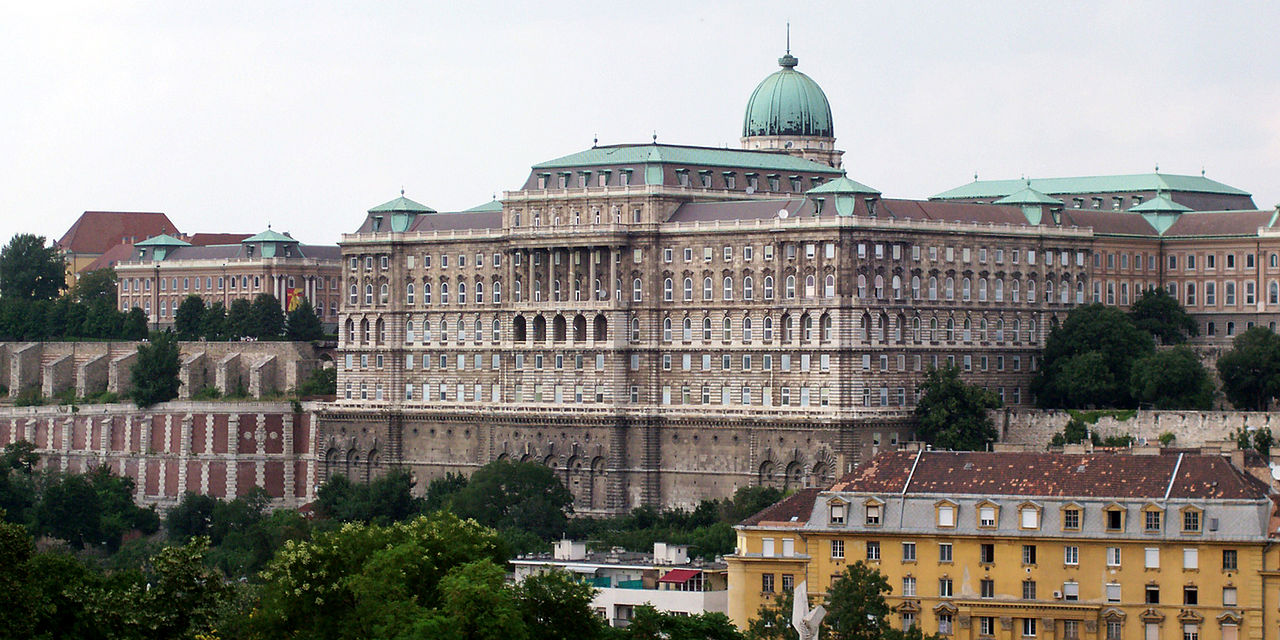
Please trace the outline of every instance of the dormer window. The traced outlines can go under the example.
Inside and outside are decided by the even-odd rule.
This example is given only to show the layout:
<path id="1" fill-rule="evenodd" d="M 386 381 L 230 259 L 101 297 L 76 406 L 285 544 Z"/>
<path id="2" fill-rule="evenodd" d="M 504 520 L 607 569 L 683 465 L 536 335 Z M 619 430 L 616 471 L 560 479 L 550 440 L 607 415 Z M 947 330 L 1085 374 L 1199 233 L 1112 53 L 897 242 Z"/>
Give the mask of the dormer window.
<path id="1" fill-rule="evenodd" d="M 1163 513 L 1156 505 L 1150 505 L 1143 509 L 1144 532 L 1151 533 L 1158 533 L 1162 530 L 1163 518 Z"/>
<path id="2" fill-rule="evenodd" d="M 978 528 L 992 529 L 998 527 L 998 506 L 990 502 L 985 502 L 978 505 Z"/>
<path id="3" fill-rule="evenodd" d="M 781 184 L 780 181 L 780 176 L 776 175 L 771 175 L 767 177 L 768 181 L 769 189 L 772 192 L 776 192 L 780 191 Z"/>
<path id="4" fill-rule="evenodd" d="M 880 526 L 882 521 L 883 509 L 883 505 L 878 502 L 868 502 L 865 506 L 865 524 L 868 526 Z"/>
<path id="5" fill-rule="evenodd" d="M 561 173 L 558 177 L 558 186 L 561 190 L 567 188 L 568 184 L 569 173 Z"/>
<path id="6" fill-rule="evenodd" d="M 373 216 L 371 219 L 371 232 L 379 232 L 381 228 L 383 220 L 382 216 Z"/>
<path id="7" fill-rule="evenodd" d="M 550 174 L 539 174 L 537 180 L 537 189 L 546 189 L 548 185 Z"/>
<path id="8" fill-rule="evenodd" d="M 250 258 L 254 257 L 255 246 L 252 244 L 245 245 L 246 257 Z"/>
<path id="9" fill-rule="evenodd" d="M 629 186 L 631 177 L 632 171 L 631 169 L 622 169 L 619 174 L 619 186 Z"/>
<path id="10" fill-rule="evenodd" d="M 957 505 L 949 501 L 942 501 L 935 504 L 935 513 L 937 526 L 943 528 L 954 528 L 956 524 L 956 517 Z"/>
<path id="11" fill-rule="evenodd" d="M 1124 508 L 1114 504 L 1104 508 L 1104 518 L 1106 530 L 1110 532 L 1120 532 L 1124 530 Z"/>
<path id="12" fill-rule="evenodd" d="M 604 187 L 608 186 L 611 171 L 604 170 L 599 172 L 597 177 L 599 187 Z"/>
<path id="13" fill-rule="evenodd" d="M 724 172 L 722 175 L 726 189 L 736 189 L 736 174 L 733 172 Z"/>
<path id="14" fill-rule="evenodd" d="M 846 505 L 841 502 L 831 502 L 829 505 L 829 522 L 833 525 L 841 525 L 845 524 L 846 514 Z"/>
<path id="15" fill-rule="evenodd" d="M 1019 509 L 1019 525 L 1021 529 L 1028 530 L 1034 530 L 1039 528 L 1040 524 L 1040 510 L 1037 506 L 1030 504 L 1024 504 Z"/>
<path id="16" fill-rule="evenodd" d="M 822 214 L 825 201 L 825 198 L 813 198 L 814 206 L 814 215 L 819 216 Z"/>
<path id="17" fill-rule="evenodd" d="M 792 192 L 798 192 L 802 191 L 802 180 L 800 176 L 791 176 L 789 179 Z"/>
<path id="18" fill-rule="evenodd" d="M 1080 530 L 1081 518 L 1080 520 L 1081 510 L 1077 507 L 1073 505 L 1063 508 L 1062 513 L 1062 528 L 1065 530 Z"/>
<path id="19" fill-rule="evenodd" d="M 689 175 L 687 169 L 677 169 L 676 174 L 678 185 L 681 187 L 689 187 Z"/>
<path id="20" fill-rule="evenodd" d="M 711 172 L 707 170 L 699 171 L 699 175 L 702 188 L 707 189 L 711 188 L 712 182 Z"/>
<path id="21" fill-rule="evenodd" d="M 1194 507 L 1187 507 L 1183 509 L 1183 520 L 1182 533 L 1200 533 L 1202 530 L 1202 511 Z"/>
<path id="22" fill-rule="evenodd" d="M 591 172 L 589 171 L 580 171 L 578 177 L 578 187 L 587 187 L 589 183 L 589 180 Z"/>
<path id="23" fill-rule="evenodd" d="M 758 174 L 750 173 L 746 174 L 747 180 L 747 189 L 753 192 L 758 190 Z"/>

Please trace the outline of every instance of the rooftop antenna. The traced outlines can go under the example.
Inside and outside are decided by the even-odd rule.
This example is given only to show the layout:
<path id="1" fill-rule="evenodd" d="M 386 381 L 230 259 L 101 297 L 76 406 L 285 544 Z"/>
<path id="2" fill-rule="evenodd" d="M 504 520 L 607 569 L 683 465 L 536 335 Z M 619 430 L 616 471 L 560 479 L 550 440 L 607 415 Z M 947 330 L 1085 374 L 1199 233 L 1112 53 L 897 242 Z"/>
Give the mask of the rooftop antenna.
<path id="1" fill-rule="evenodd" d="M 790 28 L 790 24 L 787 20 L 786 27 L 786 54 L 790 56 L 790 34 L 789 36 Z"/>

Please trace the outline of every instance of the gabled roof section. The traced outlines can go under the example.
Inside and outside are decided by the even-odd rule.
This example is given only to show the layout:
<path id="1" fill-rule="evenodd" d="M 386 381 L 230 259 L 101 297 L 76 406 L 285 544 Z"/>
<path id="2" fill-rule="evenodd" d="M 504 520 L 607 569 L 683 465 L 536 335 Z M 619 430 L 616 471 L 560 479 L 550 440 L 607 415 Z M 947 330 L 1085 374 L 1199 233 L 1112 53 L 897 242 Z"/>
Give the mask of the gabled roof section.
<path id="1" fill-rule="evenodd" d="M 502 211 L 502 204 L 500 200 L 495 199 L 486 203 L 469 208 L 464 210 L 463 213 L 488 212 L 498 212 Z"/>
<path id="2" fill-rule="evenodd" d="M 1244 196 L 1250 196 L 1249 192 L 1200 176 L 1192 176 L 1173 174 L 1150 173 L 1144 174 L 1005 180 L 976 180 L 968 184 L 936 194 L 930 199 L 963 199 L 1004 197 L 1029 187 L 1046 194 L 1101 193 L 1115 192 L 1158 191 L 1192 192 Z"/>
<path id="3" fill-rule="evenodd" d="M 600 146 L 536 164 L 532 167 L 533 171 L 609 165 L 667 164 L 728 167 L 769 171 L 787 171 L 839 175 L 841 171 L 827 165 L 780 153 L 760 151 L 706 147 L 668 145 L 654 143 Z"/>
<path id="4" fill-rule="evenodd" d="M 298 241 L 285 234 L 280 233 L 268 228 L 267 230 L 243 240 L 242 243 L 259 242 L 278 242 L 297 243 Z"/>
<path id="5" fill-rule="evenodd" d="M 1171 455 L 1143 456 L 1121 452 L 1081 454 L 1003 452 L 998 453 L 926 451 L 911 473 L 916 453 L 909 450 L 882 453 L 860 470 L 840 480 L 831 490 L 876 493 L 900 493 L 908 476 L 912 479 L 905 492 L 909 494 L 960 494 L 995 496 L 1107 498 L 1124 499 L 1140 498 L 1162 500 L 1168 488 L 1170 499 L 1266 499 L 1270 491 L 1266 484 L 1234 466 L 1223 456 L 1188 453 L 1181 456 Z"/>
<path id="6" fill-rule="evenodd" d="M 1272 227 L 1277 214 L 1273 209 L 1260 211 L 1236 211 L 1183 213 L 1164 233 L 1163 237 L 1212 237 L 1235 236 L 1255 236 L 1260 228 Z"/>
<path id="7" fill-rule="evenodd" d="M 747 518 L 740 524 L 748 526 L 766 524 L 802 525 L 807 522 L 812 513 L 815 501 L 823 489 L 817 488 L 803 489 Z"/>
<path id="8" fill-rule="evenodd" d="M 1096 234 L 1150 237 L 1159 235 L 1158 231 L 1154 228 L 1146 218 L 1140 215 L 1131 215 L 1121 212 L 1067 208 L 1062 211 L 1061 227 L 1085 227 L 1092 228 Z"/>
<path id="9" fill-rule="evenodd" d="M 235 244 L 239 243 L 252 235 L 245 233 L 195 233 L 186 238 L 193 246 L 206 246 L 228 244 Z"/>
<path id="10" fill-rule="evenodd" d="M 993 204 L 1002 205 L 1041 205 L 1060 206 L 1064 204 L 1061 200 L 1049 196 L 1028 186 L 1017 192 L 994 201 Z"/>
<path id="11" fill-rule="evenodd" d="M 163 212 L 129 212 L 85 211 L 59 240 L 58 245 L 65 251 L 80 253 L 103 253 L 114 246 L 124 242 L 135 242 L 162 234 L 178 234 L 175 226 Z"/>
<path id="12" fill-rule="evenodd" d="M 502 225 L 502 216 L 500 211 L 461 213 L 440 213 L 428 216 L 417 216 L 409 230 L 416 232 L 443 231 L 452 231 L 470 229 L 500 229 Z M 368 231 L 368 223 L 361 231 Z"/>
<path id="13" fill-rule="evenodd" d="M 873 188 L 850 179 L 846 175 L 842 175 L 838 178 L 833 179 L 809 190 L 805 193 L 809 195 L 838 194 L 868 194 L 879 195 L 881 192 Z"/>
<path id="14" fill-rule="evenodd" d="M 369 213 L 385 213 L 396 212 L 419 213 L 435 213 L 436 211 L 427 206 L 405 197 L 402 193 L 399 197 L 368 210 Z"/>
<path id="15" fill-rule="evenodd" d="M 180 247 L 191 246 L 190 243 L 166 234 L 162 234 L 136 243 L 134 246 L 139 247 Z"/>
<path id="16" fill-rule="evenodd" d="M 1131 207 L 1128 211 L 1135 213 L 1182 213 L 1192 211 L 1192 209 L 1171 200 L 1161 192 L 1157 196 L 1138 205 Z"/>

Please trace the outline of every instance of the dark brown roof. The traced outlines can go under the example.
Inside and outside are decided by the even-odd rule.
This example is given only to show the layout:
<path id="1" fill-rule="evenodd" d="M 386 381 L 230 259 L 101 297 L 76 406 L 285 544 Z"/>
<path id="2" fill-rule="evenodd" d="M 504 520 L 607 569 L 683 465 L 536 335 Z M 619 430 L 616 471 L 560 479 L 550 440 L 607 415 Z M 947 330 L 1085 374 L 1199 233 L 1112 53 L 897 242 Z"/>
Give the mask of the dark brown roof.
<path id="1" fill-rule="evenodd" d="M 948 201 L 935 201 L 884 199 L 879 206 L 879 216 L 889 215 L 896 218 L 984 224 L 988 223 L 1030 226 L 1020 207 L 1007 205 L 973 204 Z"/>
<path id="2" fill-rule="evenodd" d="M 1262 211 L 1235 211 L 1184 213 L 1171 225 L 1164 235 L 1168 237 L 1173 236 L 1255 236 L 1259 228 L 1269 226 L 1276 211 L 1264 210 Z"/>
<path id="3" fill-rule="evenodd" d="M 245 233 L 195 233 L 185 238 L 190 244 L 197 246 L 203 246 L 233 244 L 238 243 L 253 235 Z"/>
<path id="4" fill-rule="evenodd" d="M 497 229 L 502 227 L 502 211 L 484 211 L 481 212 L 445 213 L 423 214 L 417 216 L 410 230 L 419 232 L 436 231 L 449 231 L 471 229 L 483 229 L 492 228 Z M 367 232 L 367 227 L 360 230 Z"/>
<path id="5" fill-rule="evenodd" d="M 164 213 L 152 212 L 120 212 L 85 211 L 57 243 L 63 250 L 77 253 L 100 254 L 123 242 L 135 242 L 162 234 L 177 235 L 177 229 Z"/>
<path id="6" fill-rule="evenodd" d="M 998 453 L 926 451 L 911 473 L 918 452 L 897 451 L 883 453 L 872 460 L 862 469 L 842 479 L 831 490 L 879 493 L 901 493 L 910 476 L 909 493 L 950 493 L 965 494 L 1162 499 L 1168 489 L 1170 498 L 1195 499 L 1257 499 L 1266 497 L 1270 491 L 1265 484 L 1234 466 L 1224 456 L 1191 454 L 1146 456 L 1121 452 L 1081 454 L 1005 452 Z M 1176 467 L 1177 474 L 1170 488 L 1170 479 Z"/>
<path id="7" fill-rule="evenodd" d="M 82 269 L 81 272 L 85 272 L 112 267 L 118 262 L 127 260 L 133 256 L 133 245 L 129 243 L 121 243 L 112 247 L 98 257 L 91 263 Z"/>
<path id="8" fill-rule="evenodd" d="M 782 523 L 800 525 L 805 524 L 811 514 L 814 502 L 823 489 L 819 488 L 800 489 L 790 496 L 762 510 L 742 521 L 741 525 L 758 525 L 762 523 Z"/>
<path id="9" fill-rule="evenodd" d="M 697 222 L 723 220 L 749 220 L 778 218 L 779 211 L 785 208 L 788 212 L 788 217 L 807 217 L 813 214 L 813 205 L 811 201 L 803 198 L 748 200 L 724 202 L 694 202 L 682 204 L 668 219 L 669 222 Z M 832 217 L 834 209 L 828 206 L 828 212 L 820 217 Z"/>
<path id="10" fill-rule="evenodd" d="M 1157 235 L 1156 231 L 1141 214 L 1133 213 L 1127 213 L 1111 211 L 1104 211 L 1065 209 L 1063 213 L 1061 227 L 1090 227 L 1097 233 L 1114 235 L 1147 236 L 1153 237 Z"/>

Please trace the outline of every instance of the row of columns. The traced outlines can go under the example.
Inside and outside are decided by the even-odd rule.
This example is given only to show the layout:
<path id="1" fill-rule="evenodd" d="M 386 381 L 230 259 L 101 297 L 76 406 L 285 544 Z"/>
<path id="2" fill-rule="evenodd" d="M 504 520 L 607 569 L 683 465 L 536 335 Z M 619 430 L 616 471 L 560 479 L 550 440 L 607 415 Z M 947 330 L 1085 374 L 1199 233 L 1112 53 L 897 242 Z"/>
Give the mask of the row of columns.
<path id="1" fill-rule="evenodd" d="M 555 260 L 558 255 L 566 258 L 564 286 L 561 301 L 572 301 L 571 286 L 583 276 L 587 275 L 587 285 L 591 290 L 590 301 L 609 301 L 611 291 L 618 287 L 618 265 L 621 257 L 617 246 L 591 246 L 537 249 L 514 249 L 509 262 L 508 279 L 513 289 L 519 272 L 521 284 L 520 302 L 555 302 L 553 288 L 556 278 L 557 266 Z M 546 256 L 545 279 L 546 295 L 540 300 L 535 300 L 536 283 L 534 259 L 536 255 Z M 596 282 L 602 276 L 603 264 L 597 263 L 608 262 L 608 279 L 601 283 L 601 287 L 597 290 Z M 573 256 L 585 257 L 588 264 L 586 274 L 582 272 L 580 263 L 575 266 Z M 517 256 L 520 262 L 517 268 Z"/>

